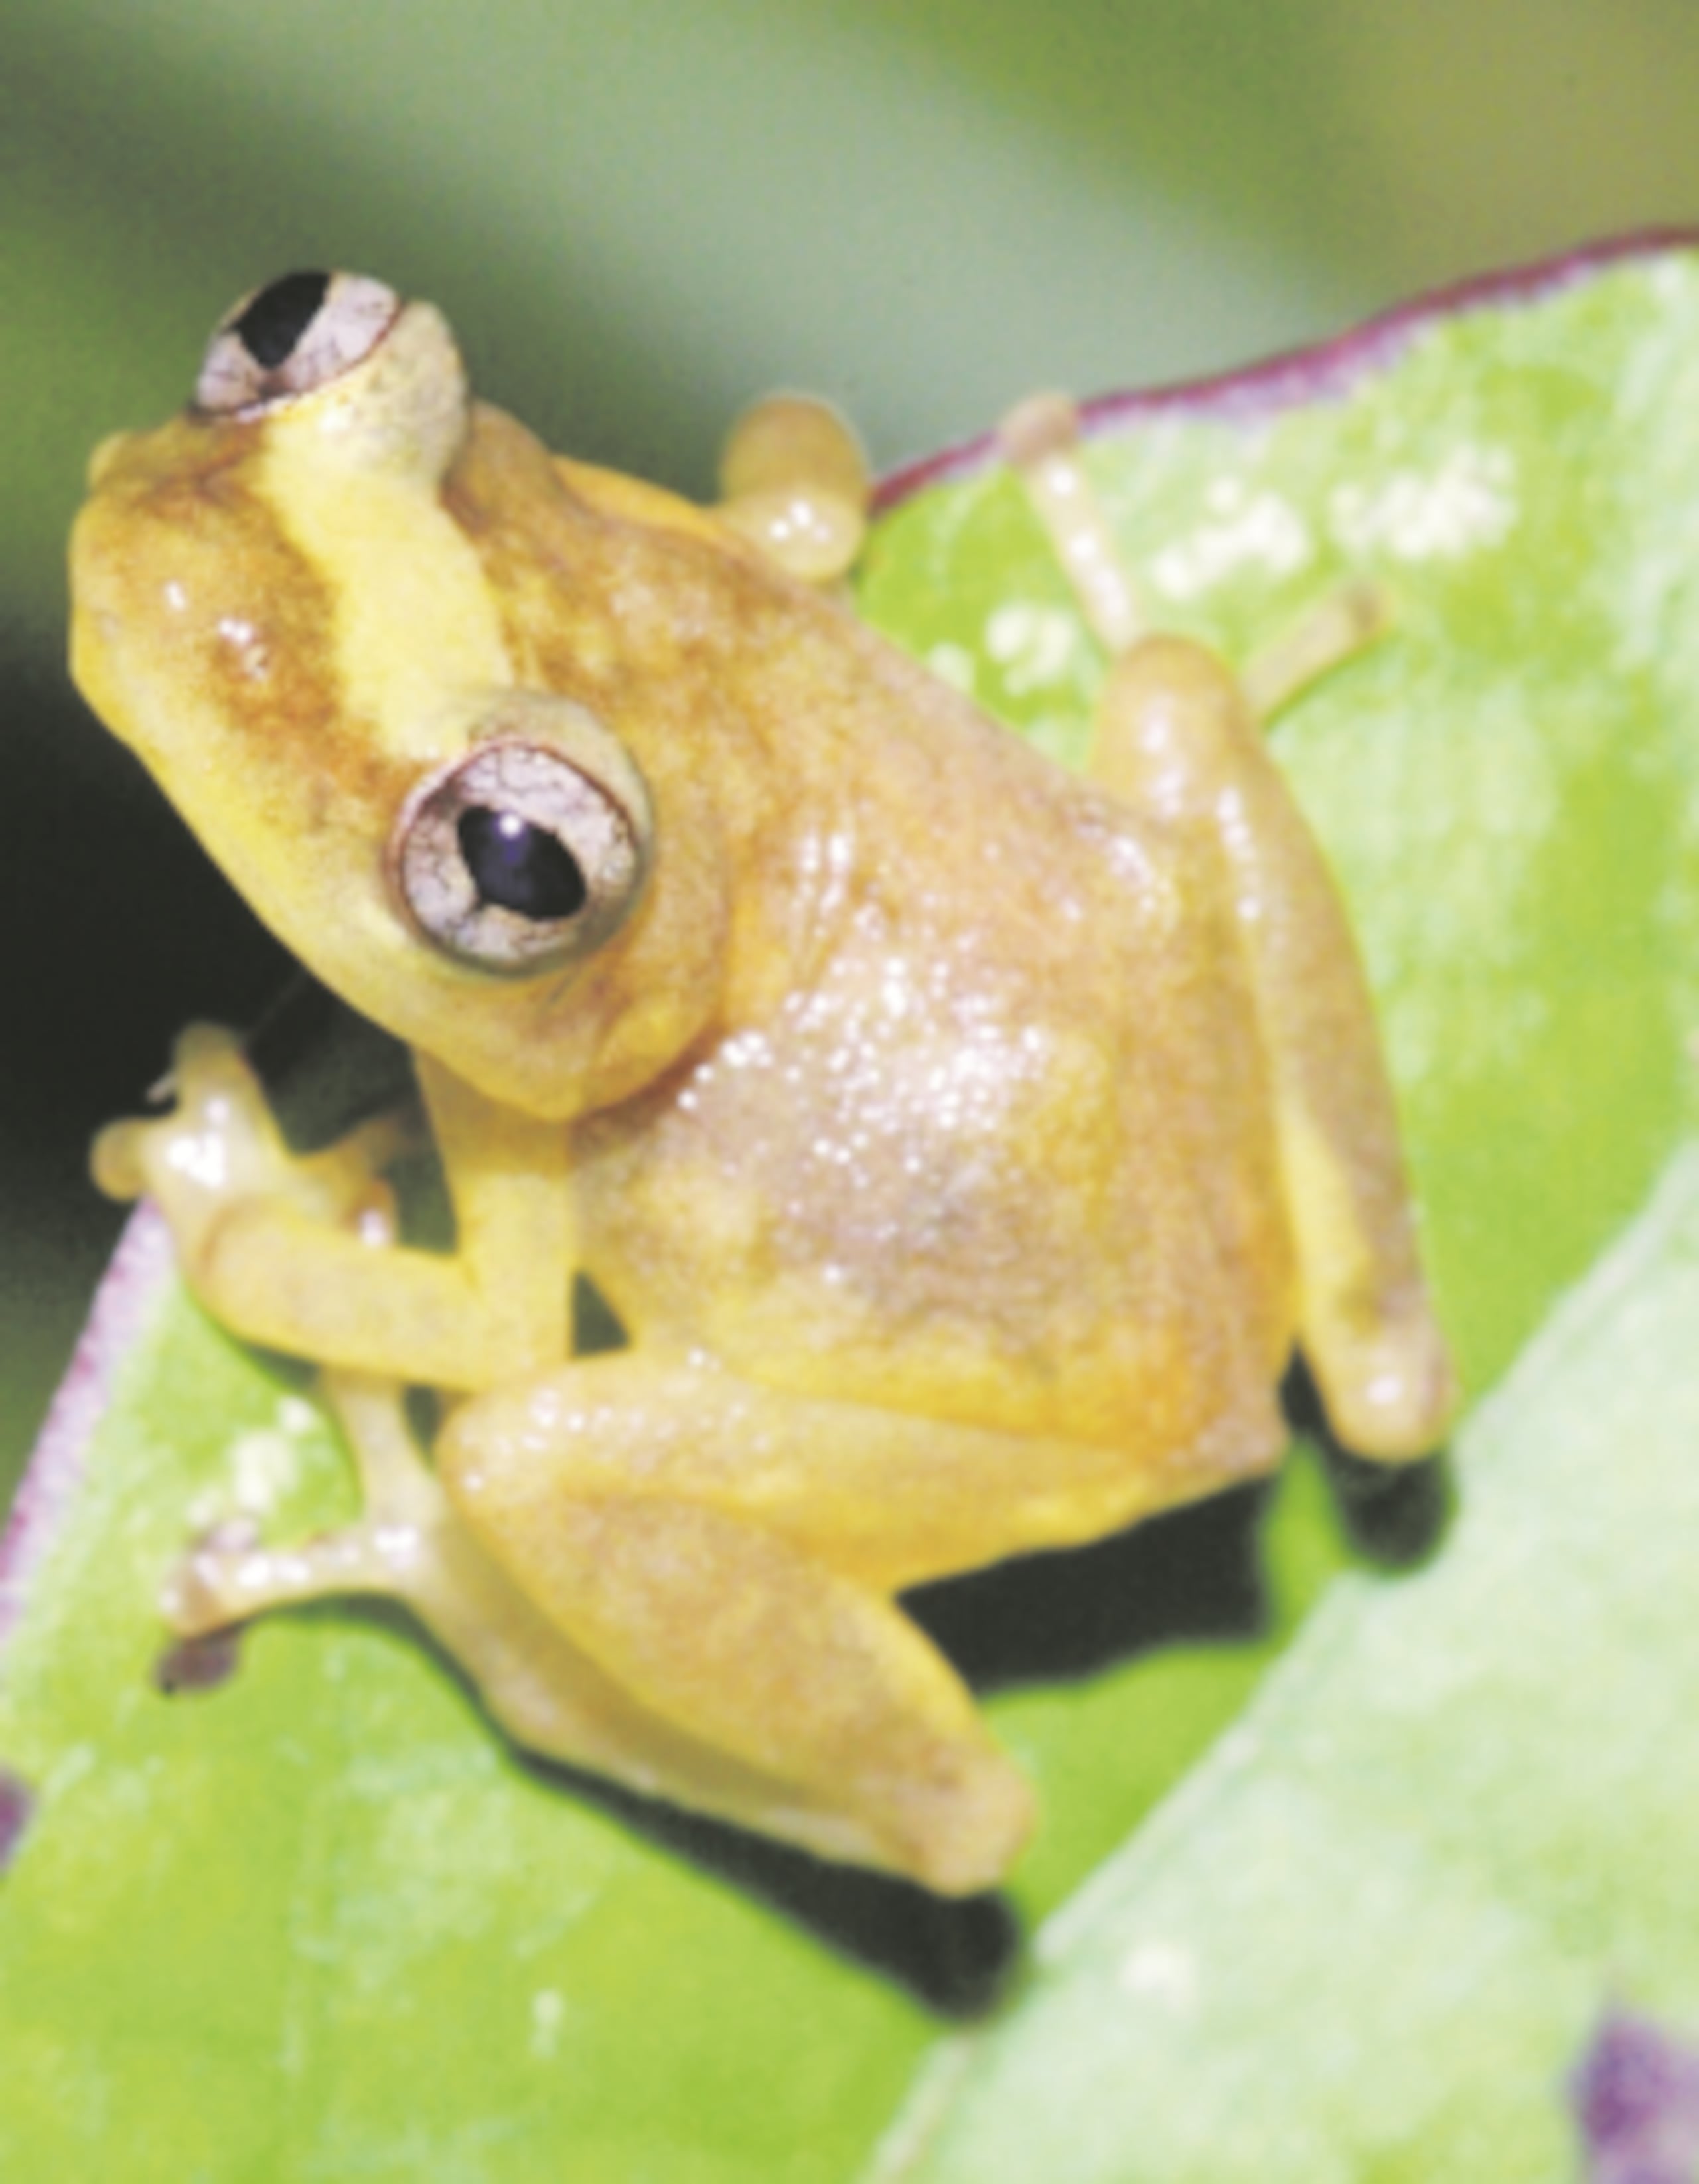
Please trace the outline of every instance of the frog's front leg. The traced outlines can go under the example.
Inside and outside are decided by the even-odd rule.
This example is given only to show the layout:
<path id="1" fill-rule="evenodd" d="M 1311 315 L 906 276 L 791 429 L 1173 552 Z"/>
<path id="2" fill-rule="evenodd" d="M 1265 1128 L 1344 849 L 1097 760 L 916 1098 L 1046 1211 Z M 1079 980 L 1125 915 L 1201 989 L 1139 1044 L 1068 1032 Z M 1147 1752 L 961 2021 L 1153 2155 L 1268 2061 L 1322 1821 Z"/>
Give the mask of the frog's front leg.
<path id="1" fill-rule="evenodd" d="M 418 1064 L 433 1132 L 448 1172 L 459 1234 L 452 1256 L 395 1247 L 387 1190 L 374 1172 L 388 1144 L 382 1134 L 363 1132 L 327 1153 L 298 1159 L 289 1152 L 233 1034 L 200 1026 L 182 1037 L 173 1060 L 176 1104 L 170 1115 L 113 1124 L 96 1140 L 95 1178 L 114 1197 L 153 1196 L 170 1222 L 186 1279 L 213 1313 L 244 1338 L 324 1364 L 422 1385 L 477 1388 L 557 1361 L 568 1348 L 569 1206 L 563 1131 L 487 1101 L 428 1060 Z"/>
<path id="2" fill-rule="evenodd" d="M 1422 1277 L 1393 1099 L 1362 966 L 1342 905 L 1316 841 L 1267 747 L 1244 686 L 1217 655 L 1190 639 L 1149 633 L 1078 456 L 1072 408 L 1045 396 L 1013 413 L 1002 429 L 1005 450 L 1025 479 L 1091 621 L 1115 655 L 1100 703 L 1089 772 L 1113 794 L 1188 834 L 1214 865 L 1249 967 L 1272 1081 L 1285 1201 L 1301 1273 L 1301 1340 L 1340 1440 L 1363 1456 L 1395 1460 L 1426 1454 L 1439 1443 L 1456 1402 L 1451 1364 Z M 1359 585 L 1331 599 L 1261 671 L 1266 703 L 1281 700 L 1384 627 L 1377 594 Z"/>

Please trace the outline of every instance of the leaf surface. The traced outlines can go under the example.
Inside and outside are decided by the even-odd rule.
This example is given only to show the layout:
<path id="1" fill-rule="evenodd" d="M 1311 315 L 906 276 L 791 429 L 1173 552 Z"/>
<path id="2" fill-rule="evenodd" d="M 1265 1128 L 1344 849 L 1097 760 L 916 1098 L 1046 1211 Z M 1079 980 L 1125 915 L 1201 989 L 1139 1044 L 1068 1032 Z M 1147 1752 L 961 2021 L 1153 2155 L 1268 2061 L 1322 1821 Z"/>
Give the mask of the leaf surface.
<path id="1" fill-rule="evenodd" d="M 877 2174 L 931 2184 L 1065 2176 L 1073 2184 L 1146 2177 L 1163 2184 L 1344 2184 L 1358 2178 L 1555 2180 L 1574 2173 L 1571 2078 L 1620 1995 L 1670 2022 L 1699 2026 L 1699 1861 L 1692 1854 L 1699 1760 L 1691 1721 L 1699 1684 L 1699 1148 L 1680 1154 L 1645 1215 L 1563 1304 L 1459 1439 L 1466 1502 L 1440 1557 L 1414 1576 L 1343 1576 L 1228 1735 L 1158 1814 L 1039 1930 L 1031 1983 L 1003 2023 L 935 2054 Z"/>
<path id="2" fill-rule="evenodd" d="M 995 1682 L 998 1728 L 1039 1783 L 1048 1826 L 1012 1893 L 1023 1919 L 1041 1919 L 1107 1859 L 1022 1975 L 994 1914 L 833 1872 L 517 1761 L 448 1671 L 402 1624 L 340 1607 L 266 1622 L 218 1691 L 167 1698 L 155 1687 L 157 1584 L 192 1524 L 244 1499 L 281 1535 L 331 1522 L 349 1506 L 342 1458 L 291 1380 L 223 1339 L 175 1289 L 146 1220 L 132 1234 L 25 1490 L 5 1563 L 0 1760 L 34 1802 L 0 1897 L 0 2166 L 22 2176 L 82 2172 L 122 2146 L 127 2179 L 437 2177 L 841 2180 L 860 2172 L 922 2061 L 922 2103 L 885 2141 L 883 2174 L 954 2174 L 1040 2142 L 1009 2120 L 1030 2109 L 1086 2151 L 982 2173 L 1177 2176 L 1249 2088 L 1312 2159 L 1372 2114 L 1376 2176 L 1433 2175 L 1434 2129 L 1483 2148 L 1524 2092 L 1517 2148 L 1559 2143 L 1562 2054 L 1613 1964 L 1631 2004 L 1695 2020 L 1699 1945 L 1668 1818 L 1691 1761 L 1659 1763 L 1699 1674 L 1679 1624 L 1693 1517 L 1669 1440 L 1696 1402 L 1680 1340 L 1692 1176 L 1680 1166 L 1605 1301 L 1646 1293 L 1658 1334 L 1631 1341 L 1591 1287 L 1491 1402 L 1459 1451 L 1463 1517 L 1422 1574 L 1340 1578 L 1260 1700 L 1258 1680 L 1349 1556 L 1312 1467 L 1293 1471 L 1269 1520 L 1275 1604 L 1259 1612 L 1245 1504 L 1217 1504 L 1092 1552 L 929 1594 L 922 1611 Z M 1629 254 L 1485 292 L 1228 386 L 1103 409 L 1092 460 L 1154 610 L 1243 658 L 1342 577 L 1376 574 L 1396 600 L 1396 632 L 1294 705 L 1274 737 L 1345 884 L 1381 1005 L 1440 1297 L 1473 1389 L 1484 1391 L 1641 1207 L 1686 1127 L 1698 906 L 1694 783 L 1699 751 L 1699 268 L 1677 249 Z M 871 616 L 1060 757 L 1078 758 L 1101 666 L 1015 488 L 971 455 L 888 500 L 862 586 Z M 1446 1997 L 1475 2025 L 1367 2090 L 1318 2026 L 1385 2027 L 1423 2042 Z M 995 2030 L 928 2060 L 938 2007 L 983 1997 L 1003 1975 L 1015 1988 Z M 1536 1940 L 1506 1934 L 1505 1878 L 1528 1870 L 1546 1893 L 1511 1905 Z M 1181 2008 L 1208 2029 L 1189 2081 L 1173 2064 Z M 1527 1736 L 1531 1799 L 1488 1793 Z M 1456 1615 L 1503 1637 L 1503 1652 L 1454 1652 Z M 1596 1766 L 1601 1690 L 1626 1740 Z M 1351 1872 L 1362 1908 L 1301 1892 Z M 1568 1680 L 1598 1640 L 1598 1677 L 1585 1705 Z M 1629 1504 L 1590 1525 L 1602 1472 Z M 1446 1820 L 1412 1827 L 1406 1797 Z"/>

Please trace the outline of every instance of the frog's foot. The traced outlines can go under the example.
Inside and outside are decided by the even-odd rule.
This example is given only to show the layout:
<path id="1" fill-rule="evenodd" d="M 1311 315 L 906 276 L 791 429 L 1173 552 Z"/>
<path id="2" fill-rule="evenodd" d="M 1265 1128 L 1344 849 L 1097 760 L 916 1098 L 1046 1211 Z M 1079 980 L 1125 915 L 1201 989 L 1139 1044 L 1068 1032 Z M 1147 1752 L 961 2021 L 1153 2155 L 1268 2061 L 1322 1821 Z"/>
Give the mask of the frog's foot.
<path id="1" fill-rule="evenodd" d="M 730 433 L 721 460 L 721 515 L 788 574 L 808 584 L 827 588 L 843 577 L 855 564 L 865 537 L 871 482 L 864 453 L 850 426 L 834 409 L 822 402 L 793 394 L 769 397 L 745 413 Z"/>
<path id="2" fill-rule="evenodd" d="M 354 1229 L 373 1244 L 393 1240 L 393 1199 L 376 1173 L 394 1154 L 400 1142 L 398 1126 L 387 1117 L 365 1126 L 327 1150 L 302 1158 L 291 1154 L 235 1034 L 201 1024 L 185 1030 L 175 1045 L 168 1087 L 175 1099 L 164 1115 L 122 1120 L 101 1130 L 92 1150 L 95 1183 L 109 1196 L 125 1201 L 147 1193 L 162 1206 L 192 1279 L 220 1218 L 238 1203 L 285 1205 L 317 1223 Z"/>
<path id="3" fill-rule="evenodd" d="M 544 1653 L 557 1644 L 464 1525 L 415 1440 L 398 1383 L 352 1372 L 325 1372 L 319 1383 L 354 1455 L 364 1509 L 352 1524 L 287 1546 L 264 1543 L 252 1518 L 234 1518 L 204 1532 L 167 1576 L 159 1602 L 167 1625 L 181 1638 L 195 1638 L 272 1610 L 353 1592 L 386 1595 L 407 1604 L 479 1680 L 502 1665 L 502 1636 L 521 1622 L 528 1646 Z M 497 1707 L 517 1737 L 539 1744 L 533 1721 L 513 1721 Z"/>
<path id="4" fill-rule="evenodd" d="M 398 1386 L 350 1374 L 326 1373 L 321 1384 L 347 1435 L 360 1478 L 365 1509 L 359 1521 L 296 1546 L 265 1545 L 251 1519 L 237 1518 L 216 1525 L 195 1542 L 166 1580 L 160 1596 L 161 1613 L 176 1635 L 195 1637 L 276 1607 L 347 1592 L 383 1593 L 409 1599 L 426 1581 L 439 1531 L 458 1523 L 413 1440 Z"/>
<path id="5" fill-rule="evenodd" d="M 1026 488 L 1029 501 L 1048 533 L 1087 621 L 1112 657 L 1125 655 L 1149 633 L 1148 621 L 1082 456 L 1078 409 L 1062 394 L 1047 393 L 1029 398 L 1008 413 L 999 429 L 1000 444 Z M 1251 658 L 1239 680 L 1256 717 L 1264 722 L 1322 677 L 1379 640 L 1391 625 L 1390 602 L 1383 588 L 1364 578 L 1342 583 Z"/>
<path id="6" fill-rule="evenodd" d="M 1245 666 L 1240 680 L 1248 703 L 1259 721 L 1264 723 L 1318 680 L 1381 640 L 1393 627 L 1392 599 L 1383 586 L 1366 577 L 1345 582 L 1326 594 L 1296 622 L 1256 652 Z"/>
<path id="7" fill-rule="evenodd" d="M 1361 1457 L 1395 1464 L 1430 1456 L 1440 1446 L 1457 1407 L 1458 1390 L 1450 1352 L 1424 1298 L 1418 1294 L 1402 1312 L 1389 1312 L 1381 1322 L 1365 1329 L 1345 1327 L 1337 1313 L 1329 1324 L 1308 1329 L 1306 1345 L 1330 1424 L 1343 1445 Z"/>

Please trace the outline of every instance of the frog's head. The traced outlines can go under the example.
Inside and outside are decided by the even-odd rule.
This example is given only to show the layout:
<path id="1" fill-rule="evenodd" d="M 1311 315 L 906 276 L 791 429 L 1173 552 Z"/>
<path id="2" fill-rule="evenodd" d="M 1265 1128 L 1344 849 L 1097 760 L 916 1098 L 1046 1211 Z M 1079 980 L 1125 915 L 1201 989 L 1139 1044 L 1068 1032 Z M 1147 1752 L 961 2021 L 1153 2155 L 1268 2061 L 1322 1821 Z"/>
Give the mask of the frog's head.
<path id="1" fill-rule="evenodd" d="M 512 597 L 547 598 L 555 570 L 532 541 L 569 521 L 571 499 L 548 456 L 510 421 L 472 402 L 454 336 L 437 311 L 359 276 L 293 274 L 240 303 L 212 337 L 189 408 L 156 431 L 115 437 L 97 450 L 72 550 L 74 677 L 109 727 L 133 749 L 258 913 L 335 989 L 406 1041 L 432 1051 L 490 1095 L 538 1113 L 568 1113 L 647 1080 L 694 1034 L 711 1002 L 704 955 L 717 921 L 700 888 L 651 885 L 652 797 L 622 738 L 516 638 Z"/>

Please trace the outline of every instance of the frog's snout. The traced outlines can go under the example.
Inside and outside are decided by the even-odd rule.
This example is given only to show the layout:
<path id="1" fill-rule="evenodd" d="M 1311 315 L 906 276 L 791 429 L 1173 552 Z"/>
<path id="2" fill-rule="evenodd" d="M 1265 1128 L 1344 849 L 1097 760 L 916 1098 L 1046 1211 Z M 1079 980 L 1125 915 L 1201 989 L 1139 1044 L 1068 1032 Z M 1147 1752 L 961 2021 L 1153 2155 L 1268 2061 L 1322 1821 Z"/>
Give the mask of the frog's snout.
<path id="1" fill-rule="evenodd" d="M 72 612 L 70 649 L 72 680 L 94 710 L 110 727 L 122 716 L 121 690 L 116 657 L 122 649 L 125 625 L 118 576 L 122 562 L 116 562 L 97 513 L 101 504 L 92 499 L 79 515 L 70 541 L 70 569 Z M 125 436 L 119 435 L 102 443 L 91 460 L 91 480 L 97 482 L 103 458 L 109 468 Z"/>

